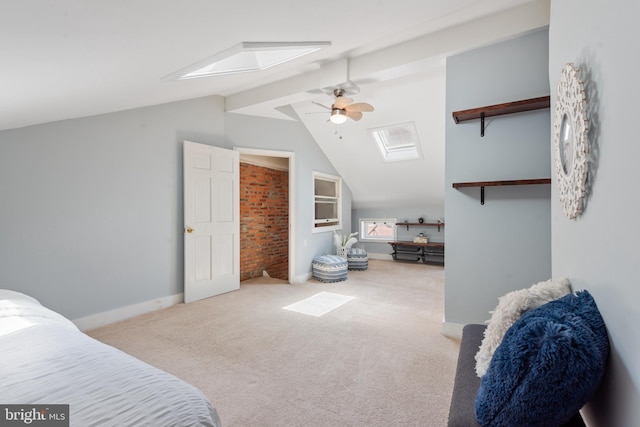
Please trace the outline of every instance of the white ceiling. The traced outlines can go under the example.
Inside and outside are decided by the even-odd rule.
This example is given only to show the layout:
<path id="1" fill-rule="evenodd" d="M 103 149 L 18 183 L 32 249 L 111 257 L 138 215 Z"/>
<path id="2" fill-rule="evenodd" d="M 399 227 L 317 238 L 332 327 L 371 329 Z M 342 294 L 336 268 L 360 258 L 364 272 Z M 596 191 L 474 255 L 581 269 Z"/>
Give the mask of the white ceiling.
<path id="1" fill-rule="evenodd" d="M 226 96 L 227 111 L 283 118 L 299 117 L 351 188 L 355 207 L 366 207 L 382 200 L 395 204 L 444 205 L 444 65 L 446 56 L 517 35 L 548 24 L 548 0 L 350 0 L 346 1 L 254 0 L 133 0 L 4 1 L 0 5 L 0 50 L 3 59 L 0 69 L 0 130 L 211 95 Z M 244 41 L 331 41 L 333 46 L 262 72 L 171 82 L 162 81 L 161 77 Z M 384 164 L 365 129 L 414 120 L 422 142 L 423 160 Z M 322 91 L 354 81 L 360 92 L 351 96 L 376 108 L 359 122 L 350 121 L 338 127 L 325 121 L 329 115 L 310 101 L 331 105 L 331 98 Z"/>

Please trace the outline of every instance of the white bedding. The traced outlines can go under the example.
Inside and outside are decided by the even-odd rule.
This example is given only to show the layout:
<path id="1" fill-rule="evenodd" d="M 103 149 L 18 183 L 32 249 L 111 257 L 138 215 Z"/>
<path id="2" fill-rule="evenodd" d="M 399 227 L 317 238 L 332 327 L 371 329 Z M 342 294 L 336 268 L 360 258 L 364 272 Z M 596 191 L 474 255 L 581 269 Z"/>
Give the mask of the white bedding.
<path id="1" fill-rule="evenodd" d="M 0 404 L 70 404 L 70 425 L 79 427 L 102 426 L 201 426 L 220 427 L 221 423 L 216 411 L 204 395 L 196 388 L 169 374 L 88 336 L 78 330 L 73 323 L 62 316 L 40 305 L 35 299 L 14 291 L 0 290 Z"/>

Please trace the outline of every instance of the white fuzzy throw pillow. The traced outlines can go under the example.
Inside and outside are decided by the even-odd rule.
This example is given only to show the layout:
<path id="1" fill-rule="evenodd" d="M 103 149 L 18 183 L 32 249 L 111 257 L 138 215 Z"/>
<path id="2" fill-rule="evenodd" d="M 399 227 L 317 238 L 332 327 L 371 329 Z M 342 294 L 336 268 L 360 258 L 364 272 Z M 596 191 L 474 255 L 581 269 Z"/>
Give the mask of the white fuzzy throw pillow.
<path id="1" fill-rule="evenodd" d="M 501 342 L 507 330 L 528 310 L 539 307 L 551 301 L 571 293 L 571 286 L 568 279 L 564 278 L 559 280 L 550 280 L 538 283 L 529 288 L 510 292 L 499 298 L 497 307 L 491 312 L 491 317 L 485 330 L 483 340 L 475 357 L 476 363 L 476 374 L 480 377 L 484 376 L 488 368 L 494 352 Z"/>

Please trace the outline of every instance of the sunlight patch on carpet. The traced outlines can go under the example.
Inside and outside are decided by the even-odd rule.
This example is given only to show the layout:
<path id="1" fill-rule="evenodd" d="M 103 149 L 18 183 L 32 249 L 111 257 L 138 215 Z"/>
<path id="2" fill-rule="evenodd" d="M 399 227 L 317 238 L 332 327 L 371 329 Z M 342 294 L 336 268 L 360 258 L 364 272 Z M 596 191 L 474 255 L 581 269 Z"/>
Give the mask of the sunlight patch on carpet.
<path id="1" fill-rule="evenodd" d="M 321 292 L 290 305 L 283 307 L 283 309 L 309 315 L 319 317 L 341 306 L 355 298 L 355 297 L 326 292 Z"/>

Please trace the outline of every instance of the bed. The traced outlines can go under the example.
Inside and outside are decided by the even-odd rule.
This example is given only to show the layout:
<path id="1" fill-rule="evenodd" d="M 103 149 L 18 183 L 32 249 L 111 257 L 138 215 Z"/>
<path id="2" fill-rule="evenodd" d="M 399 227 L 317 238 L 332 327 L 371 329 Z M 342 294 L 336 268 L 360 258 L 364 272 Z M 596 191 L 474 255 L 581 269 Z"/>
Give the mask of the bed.
<path id="1" fill-rule="evenodd" d="M 52 404 L 69 405 L 69 426 L 196 426 L 219 427 L 221 423 L 217 412 L 210 402 L 198 389 L 170 374 L 147 364 L 115 348 L 100 342 L 83 333 L 70 321 L 61 315 L 42 306 L 36 299 L 18 292 L 0 289 L 0 376 L 2 384 L 0 388 L 0 403 L 21 405 Z"/>

